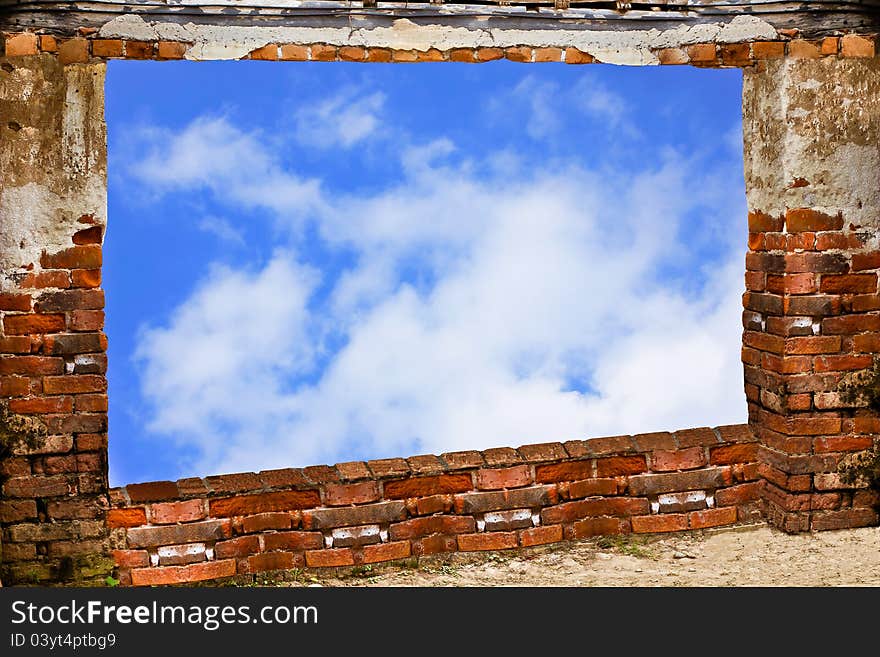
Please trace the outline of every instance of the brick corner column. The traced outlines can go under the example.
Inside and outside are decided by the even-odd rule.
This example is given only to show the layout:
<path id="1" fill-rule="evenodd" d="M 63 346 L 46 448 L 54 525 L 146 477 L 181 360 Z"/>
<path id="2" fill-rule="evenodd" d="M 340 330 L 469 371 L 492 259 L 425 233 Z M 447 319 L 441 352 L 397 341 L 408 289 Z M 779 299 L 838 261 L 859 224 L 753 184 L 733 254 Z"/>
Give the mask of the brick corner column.
<path id="1" fill-rule="evenodd" d="M 104 333 L 104 296 L 101 286 L 101 259 L 106 209 L 106 141 L 103 104 L 104 63 L 61 64 L 55 56 L 36 54 L 36 35 L 33 44 L 16 42 L 28 52 L 0 58 L 0 355 L 0 402 L 7 413 L 7 429 L 26 423 L 42 430 L 36 446 L 17 445 L 0 464 L 0 528 L 2 532 L 2 584 L 62 583 L 97 584 L 113 569 L 105 515 L 108 507 L 106 344 Z"/>
<path id="2" fill-rule="evenodd" d="M 845 487 L 836 472 L 844 455 L 872 447 L 880 427 L 876 414 L 844 404 L 837 391 L 846 374 L 871 367 L 874 354 L 880 352 L 880 299 L 877 280 L 880 269 L 880 58 L 828 59 L 783 59 L 763 62 L 744 70 L 743 105 L 745 175 L 749 213 L 749 244 L 744 301 L 743 358 L 750 424 L 761 445 L 760 458 L 767 515 L 771 524 L 789 532 L 809 531 L 875 525 L 878 520 L 875 491 Z"/>

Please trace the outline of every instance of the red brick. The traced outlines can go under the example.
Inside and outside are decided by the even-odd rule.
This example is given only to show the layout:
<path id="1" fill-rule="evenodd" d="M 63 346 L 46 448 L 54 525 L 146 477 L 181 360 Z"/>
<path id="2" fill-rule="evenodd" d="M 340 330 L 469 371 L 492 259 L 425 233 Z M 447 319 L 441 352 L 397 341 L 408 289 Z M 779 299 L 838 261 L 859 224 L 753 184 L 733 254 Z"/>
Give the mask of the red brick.
<path id="1" fill-rule="evenodd" d="M 822 320 L 822 333 L 825 335 L 832 335 L 836 334 L 847 335 L 851 335 L 868 331 L 880 331 L 880 315 L 874 314 L 853 314 L 837 317 L 833 317 Z"/>
<path id="2" fill-rule="evenodd" d="M 101 333 L 70 333 L 68 334 L 57 334 L 45 337 L 43 341 L 43 352 L 55 355 L 71 355 L 91 353 L 102 353 L 106 350 L 107 344 L 106 336 Z"/>
<path id="3" fill-rule="evenodd" d="M 737 520 L 737 509 L 732 505 L 727 507 L 695 511 L 688 514 L 691 529 L 698 529 L 725 525 L 734 524 Z"/>
<path id="4" fill-rule="evenodd" d="M 7 524 L 23 521 L 37 519 L 37 509 L 35 500 L 11 500 L 7 501 L 0 501 L 0 522 Z"/>
<path id="5" fill-rule="evenodd" d="M 875 293 L 877 290 L 877 274 L 871 273 L 869 274 L 829 275 L 822 276 L 820 287 L 820 291 L 824 293 L 840 294 L 847 293 Z"/>
<path id="6" fill-rule="evenodd" d="M 676 431 L 675 435 L 680 448 L 686 448 L 696 446 L 716 445 L 718 442 L 718 438 L 715 433 L 711 428 L 703 427 Z"/>
<path id="7" fill-rule="evenodd" d="M 481 452 L 474 450 L 462 451 L 441 454 L 441 458 L 446 462 L 447 469 L 452 470 L 475 468 L 481 467 L 485 464 Z"/>
<path id="8" fill-rule="evenodd" d="M 363 559 L 365 564 L 374 563 L 406 558 L 410 556 L 411 552 L 411 547 L 409 541 L 399 541 L 372 545 L 368 545 L 363 548 Z"/>
<path id="9" fill-rule="evenodd" d="M 73 286 L 77 288 L 95 288 L 101 285 L 101 270 L 92 270 L 79 269 L 71 271 L 71 278 Z"/>
<path id="10" fill-rule="evenodd" d="M 340 60 L 345 61 L 359 62 L 365 60 L 367 56 L 367 52 L 365 48 L 357 46 L 343 46 L 339 48 L 338 56 Z"/>
<path id="11" fill-rule="evenodd" d="M 33 55 L 38 54 L 38 35 L 31 33 L 21 33 L 7 36 L 5 43 L 5 53 L 7 57 Z"/>
<path id="12" fill-rule="evenodd" d="M 715 494 L 715 502 L 718 507 L 734 506 L 754 501 L 760 499 L 761 495 L 762 485 L 761 481 L 755 481 L 725 488 L 718 489 Z"/>
<path id="13" fill-rule="evenodd" d="M 104 311 L 100 310 L 75 310 L 70 313 L 70 331 L 98 331 L 102 329 L 104 325 Z"/>
<path id="14" fill-rule="evenodd" d="M 537 508 L 554 503 L 558 498 L 556 487 L 551 485 L 544 485 L 498 491 L 492 491 L 458 494 L 455 498 L 455 508 L 457 513 L 464 514 L 480 513 L 491 511 L 508 509 Z"/>
<path id="15" fill-rule="evenodd" d="M 715 63 L 717 60 L 715 44 L 696 44 L 687 47 L 688 56 L 689 56 L 692 63 L 697 64 Z"/>
<path id="16" fill-rule="evenodd" d="M 532 51 L 531 47 L 517 46 L 515 47 L 508 47 L 504 49 L 505 57 L 510 61 L 524 63 L 532 61 Z"/>
<path id="17" fill-rule="evenodd" d="M 551 525 L 549 526 L 541 526 L 528 529 L 519 530 L 519 540 L 521 546 L 526 547 L 541 545 L 563 541 L 563 529 L 561 525 Z"/>
<path id="18" fill-rule="evenodd" d="M 269 44 L 249 52 L 248 58 L 254 60 L 260 60 L 273 61 L 278 59 L 279 51 L 279 46 L 276 44 Z"/>
<path id="19" fill-rule="evenodd" d="M 698 446 L 674 451 L 657 451 L 652 454 L 652 470 L 662 472 L 691 469 L 701 467 L 706 464 L 706 459 L 703 447 Z"/>
<path id="20" fill-rule="evenodd" d="M 717 467 L 709 467 L 702 469 L 676 473 L 644 474 L 631 477 L 629 481 L 629 489 L 631 493 L 638 495 L 653 495 L 666 492 L 681 492 L 689 490 L 700 490 L 717 488 L 725 483 L 725 468 Z"/>
<path id="21" fill-rule="evenodd" d="M 647 471 L 647 463 L 644 455 L 635 455 L 633 456 L 622 456 L 598 459 L 596 460 L 597 474 L 600 477 L 609 477 L 642 473 Z"/>
<path id="22" fill-rule="evenodd" d="M 588 518 L 572 523 L 566 535 L 567 538 L 576 539 L 587 538 L 596 536 L 625 534 L 631 532 L 631 525 L 629 520 L 616 518 Z"/>
<path id="23" fill-rule="evenodd" d="M 650 506 L 646 498 L 622 498 L 594 499 L 589 499 L 564 503 L 543 509 L 541 513 L 542 523 L 546 525 L 569 522 L 586 517 L 609 516 L 627 517 L 634 515 L 650 513 Z"/>
<path id="24" fill-rule="evenodd" d="M 851 266 L 853 271 L 860 271 L 865 270 L 880 269 L 880 251 L 871 251 L 873 252 L 861 253 L 856 253 L 852 255 L 852 261 Z"/>
<path id="25" fill-rule="evenodd" d="M 59 394 L 68 393 L 73 394 L 80 393 L 103 392 L 107 390 L 107 382 L 105 377 L 96 375 L 76 375 L 72 376 L 48 376 L 43 379 L 43 389 L 46 394 Z"/>
<path id="26" fill-rule="evenodd" d="M 40 272 L 28 274 L 19 284 L 21 288 L 42 289 L 50 288 L 65 289 L 70 288 L 71 278 L 71 273 L 67 270 L 45 270 Z"/>
<path id="27" fill-rule="evenodd" d="M 783 256 L 785 269 L 786 273 L 812 272 L 816 273 L 839 274 L 847 272 L 848 268 L 848 263 L 846 257 L 840 254 L 818 253 L 806 253 L 788 253 Z"/>
<path id="28" fill-rule="evenodd" d="M 14 375 L 37 376 L 44 375 L 59 374 L 64 371 L 64 362 L 62 358 L 54 358 L 38 356 L 29 356 L 21 355 L 19 356 L 0 356 L 0 375 Z"/>
<path id="29" fill-rule="evenodd" d="M 28 498 L 45 497 L 52 497 L 62 495 L 67 495 L 71 493 L 71 486 L 66 475 L 57 476 L 30 476 L 14 477 L 5 481 L 2 488 L 5 497 L 24 497 Z"/>
<path id="30" fill-rule="evenodd" d="M 125 57 L 128 59 L 152 59 L 153 57 L 154 43 L 147 41 L 126 40 L 124 44 L 125 52 Z"/>
<path id="31" fill-rule="evenodd" d="M 294 550 L 319 549 L 323 547 L 323 537 L 320 532 L 298 531 L 284 531 L 275 533 L 268 533 L 264 535 L 265 550 Z"/>
<path id="32" fill-rule="evenodd" d="M 306 61 L 309 59 L 308 52 L 308 46 L 289 44 L 281 46 L 281 59 L 287 61 Z"/>
<path id="33" fill-rule="evenodd" d="M 415 475 L 430 475 L 442 473 L 445 469 L 444 465 L 436 455 L 419 455 L 418 456 L 408 457 L 406 460 L 412 474 Z"/>
<path id="34" fill-rule="evenodd" d="M 853 340 L 853 347 L 856 352 L 862 352 L 875 353 L 880 352 L 880 333 L 869 333 L 855 336 Z"/>
<path id="35" fill-rule="evenodd" d="M 187 50 L 187 43 L 161 41 L 158 44 L 157 58 L 166 60 L 173 59 L 183 59 Z"/>
<path id="36" fill-rule="evenodd" d="M 743 335 L 743 345 L 763 351 L 770 352 L 776 354 L 783 354 L 784 339 L 779 336 L 766 333 L 762 333 L 753 331 L 746 331 Z"/>
<path id="37" fill-rule="evenodd" d="M 43 253 L 41 257 L 41 267 L 51 269 L 97 269 L 101 267 L 102 263 L 102 249 L 100 245 L 96 244 L 71 247 L 53 254 Z"/>
<path id="38" fill-rule="evenodd" d="M 769 232 L 780 232 L 784 225 L 784 219 L 783 215 L 773 216 L 760 211 L 750 211 L 748 214 L 748 231 L 760 233 Z"/>
<path id="39" fill-rule="evenodd" d="M 869 449 L 873 446 L 873 440 L 872 436 L 823 436 L 815 439 L 813 446 L 814 453 L 845 452 L 857 451 Z"/>
<path id="40" fill-rule="evenodd" d="M 111 509 L 107 512 L 107 525 L 111 528 L 133 527 L 146 525 L 146 516 L 144 508 L 138 507 L 139 508 Z"/>
<path id="41" fill-rule="evenodd" d="M 5 311 L 20 311 L 29 312 L 31 309 L 31 296 L 26 294 L 0 293 L 0 310 Z"/>
<path id="42" fill-rule="evenodd" d="M 534 49 L 534 60 L 536 63 L 555 62 L 560 62 L 563 58 L 563 53 L 562 49 L 554 47 L 542 47 Z"/>
<path id="43" fill-rule="evenodd" d="M 811 273 L 800 273 L 798 274 L 768 275 L 766 283 L 766 291 L 777 294 L 808 294 L 817 292 L 816 276 Z"/>
<path id="44" fill-rule="evenodd" d="M 210 499 L 210 516 L 215 517 L 228 517 L 238 515 L 246 515 L 274 511 L 281 511 L 312 508 L 320 505 L 320 499 L 317 491 L 313 490 L 287 491 L 230 497 L 231 498 Z"/>
<path id="45" fill-rule="evenodd" d="M 236 560 L 228 560 L 212 561 L 188 565 L 138 569 L 131 570 L 132 584 L 136 586 L 148 586 L 187 583 L 229 577 L 236 574 Z"/>
<path id="46" fill-rule="evenodd" d="M 244 536 L 216 542 L 214 548 L 215 558 L 220 559 L 245 557 L 260 551 L 260 544 L 258 536 Z"/>
<path id="47" fill-rule="evenodd" d="M 593 478 L 572 482 L 569 486 L 569 497 L 575 499 L 593 496 L 617 495 L 617 481 L 612 478 Z"/>
<path id="48" fill-rule="evenodd" d="M 810 231 L 831 231 L 843 229 L 843 217 L 839 214 L 835 216 L 830 215 L 807 208 L 788 209 L 785 219 L 787 232 L 792 233 Z"/>
<path id="49" fill-rule="evenodd" d="M 453 552 L 458 549 L 457 542 L 455 537 L 436 534 L 412 541 L 412 554 L 419 556 L 449 552 Z"/>
<path id="50" fill-rule="evenodd" d="M 841 55 L 845 57 L 871 58 L 875 56 L 876 52 L 875 45 L 875 38 L 871 36 L 864 36 L 853 34 L 847 34 L 842 37 L 840 44 Z"/>
<path id="51" fill-rule="evenodd" d="M 719 47 L 722 63 L 727 66 L 744 66 L 749 64 L 751 60 L 750 55 L 750 43 L 740 43 L 738 44 L 724 44 Z"/>
<path id="52" fill-rule="evenodd" d="M 324 487 L 324 504 L 331 506 L 341 506 L 355 504 L 360 504 L 377 501 L 380 497 L 377 481 L 365 481 L 363 482 L 348 484 L 326 484 Z"/>
<path id="53" fill-rule="evenodd" d="M 178 488 L 175 482 L 167 481 L 159 481 L 139 484 L 130 484 L 126 486 L 126 491 L 131 501 L 135 503 L 142 502 L 157 501 L 177 498 L 179 494 Z"/>
<path id="54" fill-rule="evenodd" d="M 206 517 L 203 500 L 197 499 L 185 501 L 155 504 L 150 505 L 150 517 L 151 523 L 158 524 L 171 524 L 176 523 L 189 522 L 202 519 Z"/>
<path id="55" fill-rule="evenodd" d="M 784 347 L 786 355 L 791 354 L 832 354 L 841 351 L 841 338 L 838 336 L 804 336 L 802 337 L 796 337 L 786 338 Z"/>
<path id="56" fill-rule="evenodd" d="M 476 527 L 474 518 L 470 516 L 451 516 L 440 515 L 413 519 L 391 524 L 388 531 L 390 540 L 407 540 L 438 533 L 447 535 L 474 532 Z"/>
<path id="57" fill-rule="evenodd" d="M 35 303 L 35 308 L 38 313 L 53 313 L 77 310 L 90 310 L 103 309 L 105 300 L 103 290 L 97 289 L 72 289 L 58 291 L 44 292 Z"/>
<path id="58" fill-rule="evenodd" d="M 470 48 L 454 48 L 449 51 L 449 61 L 460 63 L 475 63 L 477 61 L 475 50 Z"/>
<path id="59" fill-rule="evenodd" d="M 57 42 L 55 38 L 51 36 L 47 35 L 40 35 L 40 50 L 44 52 L 57 52 Z"/>
<path id="60" fill-rule="evenodd" d="M 523 461 L 517 451 L 509 447 L 502 447 L 500 448 L 491 448 L 483 451 L 482 456 L 486 464 L 492 467 L 513 465 Z"/>
<path id="61" fill-rule="evenodd" d="M 688 514 L 663 514 L 648 516 L 649 515 L 638 516 L 631 518 L 632 530 L 636 533 L 651 533 L 680 531 L 688 529 Z"/>
<path id="62" fill-rule="evenodd" d="M 813 42 L 796 38 L 788 43 L 788 56 L 794 59 L 815 59 L 821 56 L 820 46 L 818 42 Z"/>
<path id="63" fill-rule="evenodd" d="M 75 402 L 75 407 L 77 411 L 86 412 L 106 412 L 108 409 L 108 397 L 104 394 L 85 394 L 83 395 L 78 395 L 74 398 Z"/>
<path id="64" fill-rule="evenodd" d="M 354 561 L 353 554 L 350 548 L 339 548 L 335 549 L 309 550 L 305 553 L 306 559 L 306 564 L 310 567 L 329 567 L 354 566 Z"/>
<path id="65" fill-rule="evenodd" d="M 130 547 L 151 547 L 189 543 L 217 541 L 231 537 L 231 523 L 227 520 L 206 520 L 187 524 L 154 526 L 145 526 L 129 528 L 127 534 Z"/>
<path id="66" fill-rule="evenodd" d="M 539 483 L 553 483 L 563 481 L 568 481 L 586 479 L 593 476 L 593 461 L 588 459 L 583 460 L 573 461 L 559 463 L 540 465 L 535 467 L 535 481 Z"/>
<path id="67" fill-rule="evenodd" d="M 757 460 L 757 443 L 745 443 L 741 444 L 720 446 L 710 449 L 710 463 L 713 465 L 722 465 L 736 463 L 747 463 Z"/>
<path id="68" fill-rule="evenodd" d="M 481 490 L 497 490 L 507 488 L 514 488 L 528 485 L 533 483 L 530 466 L 524 465 L 520 465 L 502 469 L 481 469 L 476 472 L 477 488 Z M 549 466 L 539 466 L 540 469 Z"/>
<path id="69" fill-rule="evenodd" d="M 292 523 L 291 513 L 281 512 L 269 512 L 249 516 L 243 519 L 242 526 L 244 532 L 247 533 L 261 532 L 267 530 L 291 529 Z"/>
<path id="70" fill-rule="evenodd" d="M 452 495 L 436 495 L 422 498 L 412 498 L 408 499 L 406 504 L 408 513 L 415 516 L 429 515 L 437 513 L 448 513 L 453 509 L 454 499 Z"/>
<path id="71" fill-rule="evenodd" d="M 476 551 L 499 550 L 513 548 L 517 547 L 518 544 L 516 532 L 497 532 L 466 534 L 459 535 L 457 538 L 459 551 Z"/>
<path id="72" fill-rule="evenodd" d="M 668 432 L 656 432 L 652 433 L 635 435 L 632 439 L 636 446 L 638 451 L 673 450 L 677 448 L 677 444 L 673 435 Z"/>
<path id="73" fill-rule="evenodd" d="M 403 476 L 409 474 L 409 467 L 404 459 L 396 458 L 390 459 L 368 460 L 367 464 L 374 477 L 380 479 Z"/>
<path id="74" fill-rule="evenodd" d="M 150 564 L 149 553 L 145 550 L 113 550 L 112 554 L 115 563 L 117 567 L 126 568 L 137 568 L 148 567 Z"/>
<path id="75" fill-rule="evenodd" d="M 314 61 L 333 61 L 336 59 L 337 47 L 332 45 L 320 44 L 312 44 L 310 47 L 310 59 Z"/>
<path id="76" fill-rule="evenodd" d="M 465 492 L 474 489 L 470 474 L 464 473 L 455 473 L 425 477 L 413 477 L 406 479 L 388 481 L 384 483 L 384 498 L 389 499 L 400 499 L 410 497 L 416 497 L 440 494 L 449 494 Z"/>
<path id="77" fill-rule="evenodd" d="M 11 397 L 28 395 L 29 390 L 29 379 L 23 377 L 9 376 L 0 376 L 0 397 Z"/>
<path id="78" fill-rule="evenodd" d="M 247 557 L 247 572 L 251 573 L 282 570 L 290 570 L 303 566 L 303 561 L 302 556 L 287 552 L 273 552 L 271 553 L 257 554 Z"/>
<path id="79" fill-rule="evenodd" d="M 785 42 L 779 41 L 769 41 L 767 42 L 756 42 L 752 43 L 752 52 L 755 59 L 777 59 L 785 57 Z"/>
<path id="80" fill-rule="evenodd" d="M 568 64 L 587 64 L 595 62 L 593 56 L 574 47 L 568 47 L 565 51 L 565 62 Z M 484 48 L 479 50 L 497 50 L 495 49 L 488 49 Z"/>
<path id="81" fill-rule="evenodd" d="M 568 457 L 567 452 L 561 443 L 543 443 L 520 446 L 517 451 L 524 461 L 534 463 L 549 461 L 554 461 Z"/>
<path id="82" fill-rule="evenodd" d="M 8 401 L 8 407 L 10 412 L 24 414 L 53 413 L 61 413 L 72 412 L 73 408 L 73 399 L 70 397 L 38 397 L 40 398 L 20 399 L 16 399 Z"/>
<path id="83" fill-rule="evenodd" d="M 305 529 L 330 529 L 338 527 L 349 527 L 358 525 L 391 523 L 402 520 L 406 514 L 404 501 L 386 501 L 371 504 L 349 507 L 319 508 L 303 512 L 302 523 Z"/>
<path id="84" fill-rule="evenodd" d="M 878 523 L 878 513 L 872 509 L 845 509 L 836 511 L 822 511 L 813 513 L 811 517 L 811 530 L 818 531 L 873 526 Z"/>
<path id="85" fill-rule="evenodd" d="M 5 335 L 17 335 L 38 334 L 55 333 L 64 331 L 65 327 L 65 318 L 63 314 L 29 314 L 25 315 L 8 315 L 3 318 L 3 323 Z"/>

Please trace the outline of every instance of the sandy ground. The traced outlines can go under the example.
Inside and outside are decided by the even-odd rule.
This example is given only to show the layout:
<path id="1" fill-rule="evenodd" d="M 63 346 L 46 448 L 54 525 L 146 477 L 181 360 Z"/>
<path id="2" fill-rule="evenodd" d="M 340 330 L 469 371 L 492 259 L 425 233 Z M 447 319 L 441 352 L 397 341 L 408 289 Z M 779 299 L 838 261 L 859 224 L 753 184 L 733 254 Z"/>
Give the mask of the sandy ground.
<path id="1" fill-rule="evenodd" d="M 608 537 L 514 552 L 454 554 L 422 560 L 409 566 L 370 566 L 347 573 L 305 572 L 289 585 L 319 586 L 606 586 L 617 587 L 640 586 L 880 586 L 880 527 L 825 532 L 790 536 L 762 525 L 689 533 L 648 536 Z"/>

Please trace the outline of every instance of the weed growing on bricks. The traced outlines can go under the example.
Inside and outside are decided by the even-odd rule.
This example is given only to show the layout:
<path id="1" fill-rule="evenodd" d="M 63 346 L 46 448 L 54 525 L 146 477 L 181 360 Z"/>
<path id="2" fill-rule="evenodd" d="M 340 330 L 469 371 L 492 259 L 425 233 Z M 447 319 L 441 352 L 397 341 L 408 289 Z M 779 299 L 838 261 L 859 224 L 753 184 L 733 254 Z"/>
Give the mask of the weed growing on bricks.
<path id="1" fill-rule="evenodd" d="M 838 387 L 841 400 L 845 403 L 854 406 L 864 406 L 876 412 L 880 412 L 880 358 L 875 357 L 873 365 L 870 369 L 864 370 L 844 379 Z M 880 491 L 880 445 L 876 444 L 870 449 L 850 456 L 842 461 L 838 469 L 842 481 L 849 485 L 867 485 L 873 489 Z"/>

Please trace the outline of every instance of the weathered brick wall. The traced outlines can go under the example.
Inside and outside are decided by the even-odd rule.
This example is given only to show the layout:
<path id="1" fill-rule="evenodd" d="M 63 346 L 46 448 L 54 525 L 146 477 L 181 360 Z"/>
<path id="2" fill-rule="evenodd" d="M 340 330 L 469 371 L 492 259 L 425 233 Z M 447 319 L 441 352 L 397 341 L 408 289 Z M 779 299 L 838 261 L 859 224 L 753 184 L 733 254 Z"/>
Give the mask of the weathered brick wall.
<path id="1" fill-rule="evenodd" d="M 756 441 L 747 425 L 566 442 L 393 459 L 129 485 L 111 491 L 112 505 L 108 518 L 116 548 L 114 554 L 122 583 L 138 585 L 181 583 L 282 569 L 362 565 L 446 552 L 512 549 L 600 535 L 678 531 L 712 527 L 762 519 Z"/>
<path id="2" fill-rule="evenodd" d="M 870 448 L 878 439 L 880 425 L 876 413 L 841 400 L 838 387 L 849 373 L 869 368 L 880 349 L 880 295 L 878 289 L 880 250 L 880 58 L 769 61 L 744 72 L 743 106 L 746 186 L 750 212 L 744 321 L 743 356 L 750 422 L 762 446 L 760 454 L 769 522 L 788 531 L 821 530 L 877 524 L 876 493 L 843 485 L 836 471 L 847 454 Z"/>
<path id="3" fill-rule="evenodd" d="M 127 486 L 114 492 L 108 527 L 106 349 L 100 267 L 106 208 L 106 142 L 103 119 L 103 59 L 178 59 L 191 57 L 191 43 L 98 38 L 93 29 L 70 39 L 34 33 L 4 34 L 0 77 L 0 401 L 12 415 L 37 419 L 48 433 L 36 448 L 20 448 L 0 464 L 2 575 L 5 582 L 99 582 L 112 567 L 111 549 L 124 580 L 136 583 L 192 581 L 268 569 L 365 563 L 443 551 L 525 546 L 602 533 L 679 530 L 742 521 L 764 509 L 771 523 L 789 532 L 876 525 L 876 493 L 843 485 L 836 473 L 841 460 L 880 441 L 877 414 L 845 405 L 837 390 L 847 373 L 866 369 L 880 352 L 880 185 L 880 65 L 874 35 L 843 34 L 810 41 L 779 32 L 780 40 L 689 44 L 650 52 L 658 63 L 742 67 L 745 161 L 750 233 L 746 278 L 743 355 L 751 432 L 735 427 L 446 455 Z M 414 50 L 319 43 L 271 43 L 241 54 L 249 59 L 370 62 L 491 61 L 590 63 L 602 59 L 578 48 L 514 46 Z"/>
<path id="4" fill-rule="evenodd" d="M 524 63 L 557 63 L 578 64 L 601 63 L 604 55 L 587 52 L 574 47 L 535 47 L 523 45 L 496 47 L 406 49 L 320 43 L 271 43 L 242 54 L 243 59 L 275 61 L 331 61 L 386 63 L 442 62 L 481 63 L 504 59 Z M 761 61 L 785 58 L 812 59 L 827 57 L 860 58 L 875 56 L 877 36 L 869 34 L 847 34 L 819 39 L 802 39 L 793 34 L 776 41 L 755 40 L 739 43 L 695 43 L 678 47 L 654 48 L 650 52 L 656 63 L 664 65 L 689 65 L 701 67 L 747 67 Z M 191 42 L 165 41 L 145 41 L 101 38 L 92 31 L 86 35 L 64 39 L 55 36 L 32 33 L 5 34 L 5 48 L 8 56 L 34 55 L 42 52 L 55 54 L 64 64 L 88 62 L 93 59 L 174 60 L 204 57 L 199 53 L 193 54 Z"/>
<path id="5" fill-rule="evenodd" d="M 20 446 L 0 465 L 3 580 L 7 582 L 97 581 L 110 570 L 105 514 L 108 506 L 107 453 L 106 339 L 102 331 L 104 299 L 101 283 L 102 242 L 106 199 L 106 158 L 103 113 L 103 63 L 64 68 L 54 56 L 0 58 L 0 254 L 0 401 L 10 414 L 36 418 L 48 433 L 33 449 Z"/>

